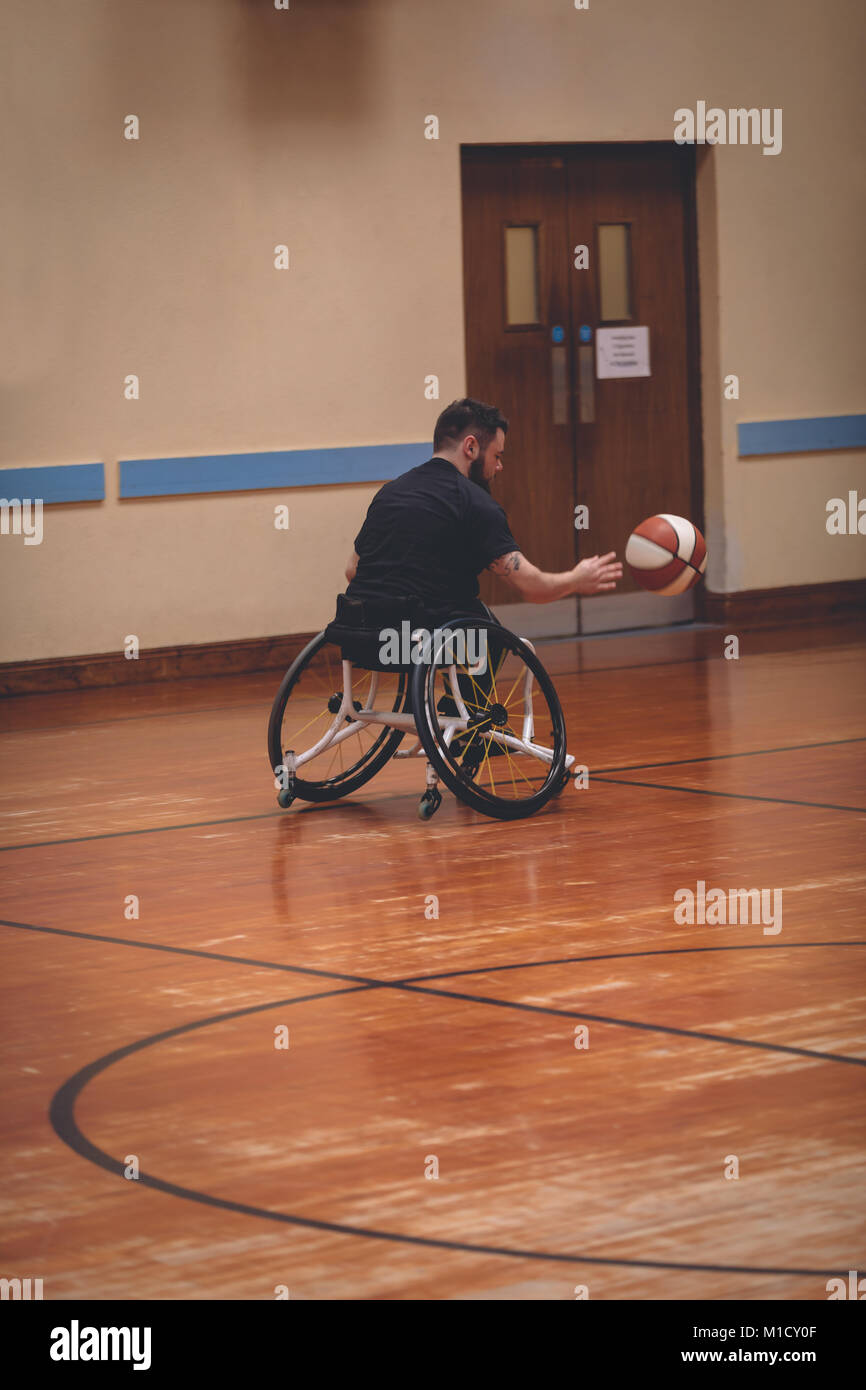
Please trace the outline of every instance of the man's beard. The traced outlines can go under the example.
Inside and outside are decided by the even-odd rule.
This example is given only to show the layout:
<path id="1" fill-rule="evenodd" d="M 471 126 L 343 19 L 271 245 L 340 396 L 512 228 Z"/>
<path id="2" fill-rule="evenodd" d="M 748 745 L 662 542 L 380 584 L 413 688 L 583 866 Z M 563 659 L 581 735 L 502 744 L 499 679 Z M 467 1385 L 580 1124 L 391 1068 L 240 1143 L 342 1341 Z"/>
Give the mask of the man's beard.
<path id="1" fill-rule="evenodd" d="M 484 477 L 484 465 L 483 456 L 477 458 L 473 458 L 470 463 L 469 478 L 480 487 L 489 494 L 490 490 L 489 484 Z"/>

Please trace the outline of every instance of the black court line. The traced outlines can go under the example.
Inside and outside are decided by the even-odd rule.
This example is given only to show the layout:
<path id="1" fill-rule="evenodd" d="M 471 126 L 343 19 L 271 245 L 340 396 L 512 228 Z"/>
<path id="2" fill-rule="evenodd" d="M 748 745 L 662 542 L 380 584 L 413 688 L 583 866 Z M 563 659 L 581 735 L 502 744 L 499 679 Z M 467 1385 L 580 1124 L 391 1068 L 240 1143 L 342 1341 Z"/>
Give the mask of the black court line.
<path id="1" fill-rule="evenodd" d="M 284 820 L 288 814 L 282 810 L 198 822 L 171 824 L 112 832 L 101 832 L 89 835 L 47 841 L 0 845 L 0 852 L 9 852 L 160 833 L 235 824 L 264 819 Z M 856 736 L 851 738 L 801 745 L 795 745 L 710 756 L 705 758 L 689 758 L 660 763 L 649 763 L 590 771 L 591 777 L 612 782 L 617 780 L 606 775 L 608 771 L 639 770 L 745 757 L 834 746 L 866 740 L 866 736 Z M 705 791 L 704 794 L 765 801 L 845 811 L 859 810 L 859 808 L 801 801 L 788 801 L 783 798 L 760 797 L 741 794 Z M 675 787 L 624 780 L 625 785 L 695 792 L 703 789 Z M 378 802 L 404 799 L 417 795 L 413 790 L 376 797 Z"/>
<path id="2" fill-rule="evenodd" d="M 317 968 L 269 962 L 208 951 L 4 920 L 0 920 L 0 925 L 33 932 L 218 961 L 344 982 L 365 989 L 387 989 L 425 994 L 521 1011 L 573 1018 L 627 1028 L 794 1055 L 866 1066 L 866 1059 L 767 1042 L 581 1012 L 426 987 L 428 981 L 469 975 L 488 974 L 560 964 L 584 963 L 595 960 L 628 959 L 664 955 L 699 954 L 714 950 L 780 950 L 866 944 L 862 942 L 820 942 L 773 945 L 766 943 L 731 945 L 724 947 L 673 948 L 507 964 L 503 966 L 482 966 L 451 972 L 389 980 Z"/>
<path id="3" fill-rule="evenodd" d="M 407 983 L 389 986 L 417 993 L 539 1014 L 576 1019 L 636 1030 L 662 1033 L 666 1035 L 687 1037 L 699 1040 L 770 1051 L 866 1067 L 866 1058 L 822 1052 L 780 1044 L 744 1039 L 697 1030 L 684 1029 L 566 1009 L 557 1008 L 432 988 Z"/>
<path id="4" fill-rule="evenodd" d="M 359 1238 L 462 1252 L 558 1263 L 767 1276 L 772 1275 L 824 1278 L 836 1276 L 839 1270 L 730 1265 L 614 1257 L 492 1246 L 463 1241 L 439 1239 L 302 1217 L 234 1201 L 169 1182 L 141 1171 L 136 1182 L 169 1195 L 228 1211 L 285 1224 Z M 351 993 L 365 992 L 365 985 L 355 989 L 331 991 L 249 1007 L 172 1028 L 119 1048 L 80 1069 L 53 1094 L 48 1115 L 57 1136 L 76 1153 L 123 1180 L 125 1165 L 98 1147 L 81 1132 L 75 1117 L 75 1103 L 86 1085 L 96 1076 L 120 1060 L 163 1041 L 246 1015 Z"/>
<path id="5" fill-rule="evenodd" d="M 755 794 L 735 793 L 701 788 L 649 783 L 628 779 L 616 778 L 590 772 L 590 778 L 601 782 L 659 790 L 663 790 L 730 799 L 745 799 L 772 804 L 787 805 L 817 809 L 825 809 L 862 814 L 866 813 L 866 808 L 825 803 L 821 803 L 789 798 L 763 796 Z"/>
<path id="6" fill-rule="evenodd" d="M 866 940 L 840 940 L 774 943 L 743 943 L 698 947 L 656 948 L 643 950 L 541 959 L 537 961 L 498 963 L 458 970 L 396 978 L 388 982 L 394 986 L 423 983 L 438 979 L 596 961 L 731 951 L 770 951 L 814 948 L 866 946 Z M 306 974 L 321 978 L 341 980 L 365 984 L 382 983 L 374 977 L 356 976 L 330 970 L 250 958 L 134 938 L 113 936 L 4 919 L 0 919 L 0 925 L 20 930 L 199 958 L 278 971 Z"/>
<path id="7" fill-rule="evenodd" d="M 543 959 L 538 961 L 501 964 L 487 968 L 481 967 L 405 977 L 395 982 L 407 985 L 427 982 L 442 978 L 451 979 L 467 975 L 475 975 L 489 972 L 495 974 L 515 970 L 522 970 L 578 963 L 638 958 L 704 954 L 737 951 L 772 951 L 804 949 L 818 947 L 849 947 L 866 946 L 866 940 L 854 940 L 841 941 L 768 943 L 745 943 L 700 947 L 656 948 L 630 952 L 619 952 Z"/>
<path id="8" fill-rule="evenodd" d="M 865 735 L 805 744 L 722 754 L 629 765 L 615 766 L 597 769 L 594 775 L 599 775 L 604 773 L 637 770 L 649 770 L 662 767 L 676 766 L 741 758 L 770 755 L 783 752 L 798 751 L 837 746 L 866 741 Z"/>
<path id="9" fill-rule="evenodd" d="M 344 981 L 357 984 L 365 988 L 377 987 L 381 982 L 371 977 L 350 975 L 345 973 L 268 961 L 155 942 L 57 928 L 40 925 L 0 919 L 0 926 L 50 935 L 66 937 L 169 954 L 194 957 L 214 961 L 298 974 L 319 978 Z"/>
<path id="10" fill-rule="evenodd" d="M 286 811 L 271 811 L 241 816 L 236 816 L 200 822 L 169 824 L 158 826 L 145 827 L 117 832 L 102 832 L 89 835 L 39 842 L 33 842 L 0 846 L 0 852 L 11 852 L 19 850 L 83 843 L 111 839 L 170 832 L 176 830 L 184 830 L 240 823 L 265 819 L 281 819 L 286 817 Z"/>

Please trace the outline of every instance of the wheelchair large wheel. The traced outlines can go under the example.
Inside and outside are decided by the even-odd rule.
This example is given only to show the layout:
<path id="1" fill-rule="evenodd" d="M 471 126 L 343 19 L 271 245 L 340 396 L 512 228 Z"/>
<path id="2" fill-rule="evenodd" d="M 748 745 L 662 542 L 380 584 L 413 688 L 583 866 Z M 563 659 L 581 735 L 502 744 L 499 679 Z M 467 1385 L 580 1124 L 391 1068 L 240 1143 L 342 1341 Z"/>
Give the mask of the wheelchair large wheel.
<path id="1" fill-rule="evenodd" d="M 419 736 L 428 759 L 448 787 L 464 802 L 488 816 L 509 820 L 533 815 L 562 787 L 566 753 L 566 735 L 561 706 L 550 678 L 528 643 L 494 622 L 461 620 L 445 625 L 454 635 L 464 632 L 465 654 L 470 659 L 479 642 L 486 642 L 487 670 L 473 674 L 467 660 L 458 660 L 462 647 L 456 635 L 449 651 L 447 638 L 434 637 L 429 662 L 417 665 L 412 674 L 412 702 Z"/>
<path id="2" fill-rule="evenodd" d="M 287 766 L 287 754 L 294 753 L 295 759 L 324 738 L 338 714 L 343 694 L 341 649 L 328 641 L 322 631 L 301 652 L 283 678 L 272 707 L 268 731 L 268 754 L 274 775 Z M 364 785 L 387 763 L 401 742 L 405 732 L 377 724 L 361 725 L 348 737 L 329 746 L 300 767 L 295 774 L 289 773 L 279 801 L 285 805 L 295 798 L 312 802 L 335 801 Z M 404 708 L 408 683 L 406 675 L 397 671 L 385 673 L 353 669 L 352 701 L 356 711 L 368 707 L 369 696 L 375 680 L 375 707 L 398 712 Z"/>

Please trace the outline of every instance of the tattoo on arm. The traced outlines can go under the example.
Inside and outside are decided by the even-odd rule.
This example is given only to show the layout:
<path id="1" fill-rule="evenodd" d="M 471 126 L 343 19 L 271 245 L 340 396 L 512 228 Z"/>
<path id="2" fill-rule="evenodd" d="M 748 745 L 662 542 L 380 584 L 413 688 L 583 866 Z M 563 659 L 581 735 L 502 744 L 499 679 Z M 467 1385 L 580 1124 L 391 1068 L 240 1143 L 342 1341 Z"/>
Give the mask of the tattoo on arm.
<path id="1" fill-rule="evenodd" d="M 520 568 L 520 562 L 523 557 L 519 551 L 515 551 L 506 555 L 499 557 L 488 566 L 489 571 L 501 577 L 505 578 Z"/>

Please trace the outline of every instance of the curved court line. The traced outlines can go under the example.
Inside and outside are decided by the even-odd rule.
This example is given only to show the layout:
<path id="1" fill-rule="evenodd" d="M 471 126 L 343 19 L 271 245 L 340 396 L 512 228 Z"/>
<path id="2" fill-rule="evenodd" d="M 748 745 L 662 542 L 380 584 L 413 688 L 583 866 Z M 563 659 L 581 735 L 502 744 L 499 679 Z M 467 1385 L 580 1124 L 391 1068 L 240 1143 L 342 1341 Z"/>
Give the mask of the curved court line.
<path id="1" fill-rule="evenodd" d="M 175 1184 L 142 1172 L 137 1182 L 169 1195 L 261 1219 L 338 1234 L 418 1246 L 502 1257 L 563 1263 L 681 1271 L 824 1278 L 838 1276 L 839 1270 L 728 1265 L 597 1256 L 539 1251 L 420 1236 L 297 1216 L 227 1199 Z M 120 1060 L 165 1040 L 248 1015 L 381 987 L 412 990 L 398 982 L 374 981 L 364 984 L 250 1006 L 171 1028 L 116 1049 L 82 1068 L 57 1089 L 50 1104 L 49 1118 L 57 1136 L 79 1155 L 122 1178 L 126 1166 L 93 1143 L 80 1129 L 74 1114 L 76 1100 L 92 1079 Z M 419 991 L 450 997 L 507 1006 L 507 1001 L 472 998 L 443 991 Z M 856 1060 L 825 1054 L 809 1054 L 825 1060 Z M 702 1035 L 716 1041 L 733 1041 L 713 1035 Z"/>
<path id="2" fill-rule="evenodd" d="M 802 949 L 820 947 L 847 947 L 866 946 L 866 940 L 853 939 L 844 941 L 765 943 L 735 943 L 700 947 L 656 948 L 638 951 L 604 953 L 582 956 L 574 956 L 544 959 L 537 961 L 509 963 L 488 967 L 474 967 L 467 969 L 404 977 L 394 982 L 407 985 L 426 982 L 442 978 L 452 979 L 460 976 L 528 969 L 546 966 L 643 957 L 713 953 L 732 951 L 772 951 Z"/>

